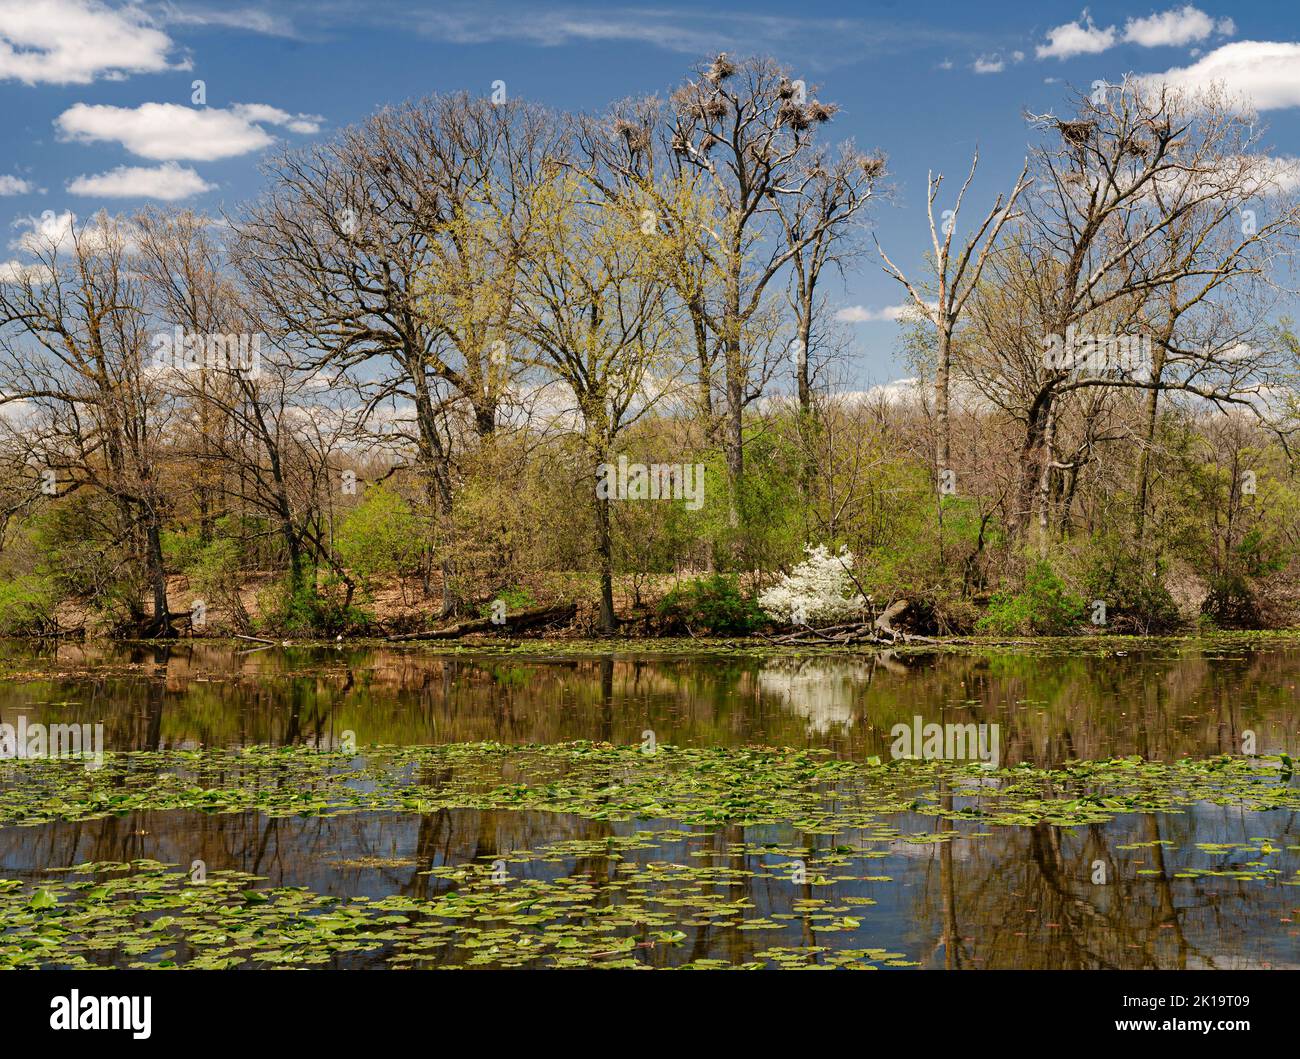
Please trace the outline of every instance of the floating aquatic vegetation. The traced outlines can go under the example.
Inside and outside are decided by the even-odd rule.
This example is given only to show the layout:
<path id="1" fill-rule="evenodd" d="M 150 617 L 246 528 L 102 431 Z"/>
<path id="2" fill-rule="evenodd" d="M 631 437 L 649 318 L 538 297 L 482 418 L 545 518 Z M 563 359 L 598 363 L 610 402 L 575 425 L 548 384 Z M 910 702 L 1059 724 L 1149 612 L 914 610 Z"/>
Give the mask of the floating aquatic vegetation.
<path id="1" fill-rule="evenodd" d="M 886 827 L 890 815 L 909 812 L 951 820 L 978 820 L 982 825 L 1087 825 L 1132 812 L 1177 812 L 1198 801 L 1257 810 L 1300 809 L 1300 791 L 1279 758 L 1218 758 L 1161 763 L 1129 758 L 1075 762 L 1054 770 L 1020 766 L 999 771 L 959 762 L 900 760 L 883 764 L 839 759 L 822 750 L 761 747 L 660 748 L 646 755 L 640 747 L 583 742 L 514 746 L 492 743 L 366 748 L 359 753 L 266 747 L 106 754 L 103 767 L 89 770 L 79 763 L 49 759 L 0 760 L 0 826 L 98 818 L 135 811 L 183 809 L 207 813 L 259 811 L 274 816 L 310 816 L 362 811 L 431 812 L 446 808 L 550 811 L 601 820 L 670 818 L 692 824 L 786 823 L 808 833 L 832 835 L 848 829 Z M 914 835 L 915 841 L 945 841 L 941 831 Z"/>
<path id="2" fill-rule="evenodd" d="M 47 871 L 37 880 L 0 880 L 0 966 L 91 967 L 119 965 L 204 968 L 356 965 L 402 967 L 895 967 L 912 965 L 907 954 L 872 946 L 876 899 L 895 885 L 878 858 L 978 842 L 998 828 L 1080 828 L 1136 813 L 1184 814 L 1205 803 L 1257 814 L 1300 809 L 1300 791 L 1279 759 L 1220 758 L 1160 763 L 1127 758 L 997 770 L 943 761 L 856 762 L 814 750 L 769 747 L 659 748 L 577 742 L 526 746 L 486 743 L 366 748 L 360 753 L 263 747 L 111 754 L 99 770 L 56 759 L 0 762 L 0 823 L 9 826 L 96 819 L 145 811 L 309 817 L 371 812 L 433 814 L 448 810 L 539 813 L 618 826 L 599 838 L 563 835 L 489 857 L 448 864 L 375 854 L 337 861 L 348 869 L 411 864 L 428 886 L 379 898 L 322 894 L 236 872 L 211 871 L 197 884 L 178 868 L 151 861 L 89 863 Z M 1258 834 L 1247 841 L 1192 844 L 1176 865 L 1136 870 L 1137 882 L 1161 878 L 1178 886 L 1219 879 L 1226 885 L 1293 885 L 1295 844 Z M 730 962 L 686 942 L 712 930 L 742 937 Z M 1159 852 L 1171 841 L 1131 841 L 1119 849 Z"/>

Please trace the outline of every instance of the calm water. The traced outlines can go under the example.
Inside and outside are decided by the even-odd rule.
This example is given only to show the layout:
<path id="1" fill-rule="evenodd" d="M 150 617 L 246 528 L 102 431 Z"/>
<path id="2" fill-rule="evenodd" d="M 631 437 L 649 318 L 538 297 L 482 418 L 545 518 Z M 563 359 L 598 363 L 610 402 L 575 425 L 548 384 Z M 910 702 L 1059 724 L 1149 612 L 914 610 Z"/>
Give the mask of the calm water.
<path id="1" fill-rule="evenodd" d="M 1240 751 L 1243 731 L 1254 731 L 1260 753 L 1300 753 L 1300 649 L 1173 646 L 1113 655 L 778 658 L 615 656 L 601 658 L 441 657 L 415 650 L 277 649 L 253 652 L 202 643 L 166 649 L 5 646 L 0 661 L 19 675 L 0 686 L 0 721 L 104 723 L 107 750 L 270 744 L 334 745 L 349 730 L 361 745 L 463 742 L 552 743 L 584 738 L 634 744 L 650 729 L 660 742 L 689 746 L 758 744 L 823 747 L 850 758 L 888 754 L 890 725 L 913 720 L 999 722 L 1003 765 L 1134 754 L 1167 760 Z M 763 844 L 823 851 L 854 836 L 806 835 L 781 827 L 688 827 L 643 849 L 536 860 L 512 868 L 520 877 L 581 877 L 616 900 L 618 872 L 663 863 L 733 870 L 716 884 L 730 902 L 746 898 L 743 918 L 684 927 L 680 946 L 645 948 L 642 961 L 656 966 L 709 957 L 739 964 L 776 945 L 888 949 L 926 967 L 1295 967 L 1300 887 L 1284 885 L 1300 866 L 1300 821 L 1285 812 L 1255 813 L 1205 804 L 1181 814 L 1130 814 L 1091 828 L 979 828 L 907 813 L 889 820 L 902 837 L 882 844 L 865 877 L 807 889 L 788 880 L 788 861 L 762 853 Z M 455 885 L 426 871 L 573 840 L 594 841 L 677 826 L 670 820 L 615 823 L 547 813 L 452 810 L 427 815 L 371 813 L 307 819 L 270 819 L 256 813 L 141 812 L 110 819 L 0 830 L 0 877 L 38 881 L 45 870 L 92 860 L 205 861 L 209 871 L 236 869 L 326 894 L 430 897 Z M 1197 844 L 1249 844 L 1263 835 L 1279 848 L 1276 880 L 1173 877 L 1184 868 L 1231 868 L 1251 857 L 1209 857 Z M 813 897 L 860 920 L 856 929 L 819 934 L 817 921 L 783 919 L 795 904 Z M 952 827 L 959 837 L 939 843 L 905 840 Z M 383 953 L 341 961 L 340 966 L 382 965 Z M 1097 861 L 1106 863 L 1106 886 L 1089 878 Z"/>

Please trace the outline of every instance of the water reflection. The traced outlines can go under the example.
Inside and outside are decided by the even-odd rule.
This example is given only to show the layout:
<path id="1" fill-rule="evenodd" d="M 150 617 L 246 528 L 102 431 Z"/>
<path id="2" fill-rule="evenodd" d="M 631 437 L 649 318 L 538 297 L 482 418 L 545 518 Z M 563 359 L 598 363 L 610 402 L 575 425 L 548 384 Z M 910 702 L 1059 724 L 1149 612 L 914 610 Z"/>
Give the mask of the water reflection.
<path id="1" fill-rule="evenodd" d="M 766 842 L 818 852 L 859 837 L 850 832 L 832 839 L 779 827 L 696 829 L 686 837 L 659 838 L 652 849 L 620 849 L 510 865 L 515 879 L 580 877 L 596 889 L 595 910 L 626 899 L 616 875 L 652 863 L 730 869 L 725 879 L 703 887 L 742 911 L 697 924 L 681 911 L 682 944 L 640 949 L 638 959 L 658 966 L 709 958 L 741 965 L 773 946 L 889 949 L 926 968 L 1118 969 L 1295 966 L 1299 892 L 1283 883 L 1295 869 L 1295 855 L 1277 859 L 1278 881 L 1175 877 L 1190 867 L 1238 868 L 1252 855 L 1213 856 L 1196 848 L 1197 843 L 1244 844 L 1266 833 L 1296 845 L 1298 822 L 1203 805 L 1188 814 L 1137 814 L 1086 829 L 1006 828 L 976 838 L 973 825 L 959 822 L 950 841 L 886 843 L 882 858 L 855 862 L 841 873 L 857 877 L 820 887 L 791 882 L 785 857 L 753 849 Z M 424 815 L 372 813 L 305 820 L 268 819 L 254 813 L 213 816 L 176 812 L 135 813 L 119 818 L 0 831 L 0 876 L 39 883 L 50 878 L 49 869 L 85 862 L 149 858 L 185 866 L 198 857 L 210 871 L 234 869 L 266 877 L 269 886 L 303 886 L 324 894 L 435 898 L 458 884 L 426 873 L 434 866 L 490 862 L 496 857 L 572 839 L 591 843 L 637 831 L 671 829 L 672 820 L 613 823 L 546 813 L 453 810 Z M 818 919 L 799 915 L 800 903 L 815 899 L 860 918 L 852 931 L 822 931 Z M 909 815 L 895 821 L 904 834 L 943 830 L 937 819 Z M 393 954 L 389 949 L 340 958 L 336 966 L 381 966 Z M 456 965 L 468 954 L 454 945 L 431 959 Z M 1098 861 L 1107 865 L 1106 884 L 1094 883 Z M 135 957 L 109 952 L 103 958 L 124 965 Z M 742 926 L 761 920 L 771 924 L 759 930 Z"/>
<path id="2" fill-rule="evenodd" d="M 652 848 L 614 851 L 612 841 L 635 831 L 676 829 L 676 821 L 607 822 L 551 813 L 447 810 L 432 814 L 362 813 L 322 818 L 271 819 L 257 813 L 134 812 L 115 818 L 0 829 L 0 876 L 38 883 L 50 870 L 85 862 L 151 858 L 183 867 L 200 858 L 210 871 L 239 870 L 323 894 L 436 898 L 457 883 L 427 872 L 575 840 L 586 843 L 583 854 L 511 864 L 520 877 L 587 879 L 605 903 L 625 897 L 619 874 L 655 863 L 728 868 L 727 877 L 703 884 L 744 911 L 703 922 L 682 913 L 683 942 L 636 949 L 638 960 L 660 966 L 710 958 L 740 965 L 774 946 L 888 949 L 922 966 L 948 968 L 1163 968 L 1292 966 L 1295 958 L 1300 892 L 1295 882 L 1300 837 L 1294 816 L 1199 804 L 1182 813 L 1127 815 L 1087 828 L 999 827 L 907 814 L 889 820 L 898 837 L 804 834 L 787 827 L 680 827 L 688 836 L 659 837 Z M 1240 751 L 1243 732 L 1255 731 L 1259 753 L 1298 752 L 1300 648 L 1167 646 L 1111 657 L 1094 654 L 795 657 L 507 657 L 376 648 L 245 650 L 206 642 L 163 647 L 0 644 L 0 661 L 13 676 L 0 686 L 0 722 L 104 723 L 107 750 L 260 744 L 336 745 L 350 731 L 359 745 L 498 741 L 516 744 L 591 739 L 635 745 L 647 728 L 663 743 L 691 746 L 763 744 L 823 747 L 844 756 L 887 755 L 893 723 L 999 723 L 1003 765 L 1134 754 L 1168 760 Z M 849 879 L 816 888 L 791 882 L 787 861 L 800 850 L 815 858 L 839 844 L 875 848 L 885 856 L 848 862 Z M 1261 835 L 1278 847 L 1265 858 L 1273 874 L 1251 878 L 1198 874 L 1194 869 L 1247 870 Z M 861 925 L 832 933 L 795 905 L 815 897 Z M 391 952 L 338 956 L 336 966 L 381 966 Z M 429 959 L 456 964 L 466 955 L 453 945 Z M 1227 854 L 1197 847 L 1209 843 L 1241 845 Z M 132 957 L 114 951 L 103 958 L 125 964 Z"/>
<path id="3" fill-rule="evenodd" d="M 634 744 L 651 728 L 659 741 L 692 746 L 758 744 L 818 746 L 855 758 L 888 752 L 890 727 L 919 715 L 927 722 L 999 723 L 1003 762 L 1047 765 L 1070 759 L 1135 754 L 1158 760 L 1241 751 L 1243 732 L 1255 731 L 1259 753 L 1296 752 L 1300 722 L 1294 688 L 1300 681 L 1300 648 L 1136 651 L 1121 657 L 1096 655 L 891 657 L 888 653 L 840 658 L 642 657 L 525 658 L 460 655 L 453 657 L 393 649 L 276 649 L 252 653 L 223 645 L 200 643 L 158 648 L 69 645 L 39 650 L 13 643 L 0 645 L 0 658 L 21 676 L 0 686 L 0 721 L 14 722 L 20 710 L 32 721 L 103 722 L 108 750 L 259 743 L 334 745 L 350 730 L 360 743 L 415 744 L 489 740 L 519 744 L 589 739 Z"/>

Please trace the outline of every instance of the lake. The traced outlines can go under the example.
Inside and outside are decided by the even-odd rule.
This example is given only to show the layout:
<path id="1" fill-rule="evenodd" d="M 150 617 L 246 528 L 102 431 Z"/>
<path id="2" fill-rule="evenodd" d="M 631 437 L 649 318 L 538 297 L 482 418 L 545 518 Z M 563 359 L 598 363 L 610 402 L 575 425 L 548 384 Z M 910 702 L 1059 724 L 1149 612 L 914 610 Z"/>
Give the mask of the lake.
<path id="1" fill-rule="evenodd" d="M 1218 968 L 1294 966 L 1300 906 L 1300 795 L 1289 765 L 1300 741 L 1300 642 L 1285 637 L 1241 636 L 1199 640 L 1061 640 L 1028 648 L 797 656 L 761 651 L 621 645 L 617 651 L 539 643 L 503 651 L 339 646 L 270 648 L 197 641 L 168 646 L 0 643 L 0 724 L 102 726 L 106 766 L 47 760 L 0 761 L 0 966 L 653 967 Z M 969 760 L 896 761 L 894 728 L 919 724 L 998 726 L 998 769 Z"/>

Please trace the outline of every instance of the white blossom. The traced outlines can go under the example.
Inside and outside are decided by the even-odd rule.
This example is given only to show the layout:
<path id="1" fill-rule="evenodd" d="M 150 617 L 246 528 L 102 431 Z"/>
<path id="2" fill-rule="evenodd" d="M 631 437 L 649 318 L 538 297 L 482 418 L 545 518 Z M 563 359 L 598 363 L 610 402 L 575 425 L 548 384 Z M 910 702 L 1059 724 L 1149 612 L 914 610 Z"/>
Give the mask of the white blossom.
<path id="1" fill-rule="evenodd" d="M 835 555 L 824 545 L 805 547 L 808 557 L 774 585 L 759 595 L 759 604 L 766 613 L 779 620 L 800 624 L 850 617 L 865 609 L 866 601 L 856 588 L 850 573 L 855 558 L 845 546 Z"/>

